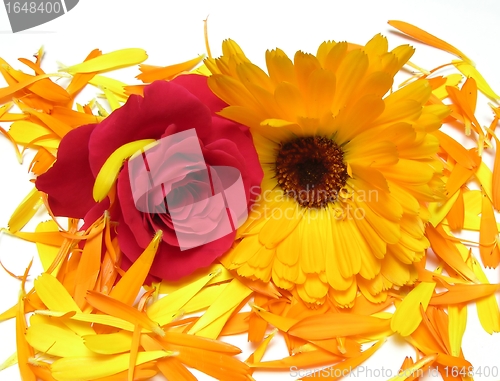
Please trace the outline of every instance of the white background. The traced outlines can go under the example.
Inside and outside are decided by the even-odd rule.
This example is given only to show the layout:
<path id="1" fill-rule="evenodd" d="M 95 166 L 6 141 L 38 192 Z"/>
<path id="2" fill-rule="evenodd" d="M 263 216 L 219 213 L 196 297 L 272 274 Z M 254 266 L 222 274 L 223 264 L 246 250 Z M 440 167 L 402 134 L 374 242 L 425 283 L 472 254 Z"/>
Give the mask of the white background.
<path id="1" fill-rule="evenodd" d="M 361 1 L 258 1 L 246 2 L 212 1 L 196 2 L 149 0 L 80 0 L 79 4 L 67 14 L 47 24 L 12 35 L 5 10 L 0 5 L 0 56 L 16 68 L 27 69 L 15 60 L 20 57 L 30 57 L 44 44 L 46 52 L 43 67 L 47 72 L 57 71 L 56 61 L 69 65 L 81 62 L 92 49 L 99 48 L 104 52 L 129 47 L 142 47 L 149 53 L 148 64 L 167 65 L 187 60 L 205 52 L 202 21 L 209 15 L 209 36 L 213 55 L 219 55 L 222 39 L 230 38 L 237 41 L 251 60 L 264 68 L 264 50 L 280 47 L 291 56 L 298 50 L 314 53 L 321 42 L 328 39 L 349 41 L 364 44 L 376 33 L 382 33 L 388 37 L 391 48 L 408 41 L 401 38 L 386 22 L 391 19 L 403 20 L 414 24 L 438 36 L 459 48 L 476 62 L 477 66 L 496 91 L 500 93 L 500 75 L 499 71 L 500 1 L 473 0 Z M 26 154 L 24 166 L 18 165 L 12 146 L 0 135 L 0 227 L 6 227 L 11 213 L 31 188 L 27 166 L 32 158 Z M 474 308 L 469 308 L 469 324 L 464 340 L 463 348 L 466 358 L 478 367 L 499 365 L 500 337 L 486 335 L 478 324 Z M 365 365 L 374 371 L 386 369 L 384 376 L 371 378 L 360 376 L 355 379 L 390 379 L 389 369 L 394 375 L 406 355 L 415 356 L 413 349 L 397 339 L 391 339 Z M 22 274 L 30 259 L 36 255 L 34 245 L 10 238 L 2 234 L 0 238 L 0 259 L 7 268 L 18 274 Z M 428 69 L 449 61 L 454 57 L 412 41 L 417 50 L 412 61 Z M 19 284 L 0 270 L 0 312 L 16 303 Z M 0 323 L 0 363 L 15 351 L 14 322 Z M 283 373 L 256 373 L 256 380 L 291 380 L 290 375 Z M 13 367 L 0 373 L 0 380 L 18 381 L 19 377 L 17 367 Z M 277 340 L 266 359 L 287 356 L 282 344 Z M 134 69 L 110 74 L 131 83 L 138 71 Z M 484 106 L 479 112 L 479 120 L 486 125 L 491 119 L 491 112 Z M 246 343 L 245 336 L 229 339 L 245 350 L 251 349 Z M 31 281 L 41 269 L 36 263 L 30 274 Z M 500 377 L 476 377 L 475 380 L 496 380 Z M 211 379 L 201 374 L 200 380 Z M 249 356 L 249 351 L 240 358 Z"/>

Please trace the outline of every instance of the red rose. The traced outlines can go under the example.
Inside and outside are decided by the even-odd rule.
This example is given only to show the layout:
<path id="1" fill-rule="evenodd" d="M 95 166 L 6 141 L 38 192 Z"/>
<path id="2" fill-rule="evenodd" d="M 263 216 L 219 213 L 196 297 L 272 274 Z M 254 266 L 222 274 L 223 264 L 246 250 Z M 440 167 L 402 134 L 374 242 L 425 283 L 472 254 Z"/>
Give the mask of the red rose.
<path id="1" fill-rule="evenodd" d="M 106 209 L 110 209 L 111 219 L 118 222 L 117 232 L 121 250 L 130 261 L 135 261 L 149 243 L 157 230 L 163 230 L 163 238 L 150 273 L 163 279 L 175 280 L 211 263 L 229 249 L 234 241 L 236 220 L 245 214 L 251 203 L 250 190 L 260 186 L 263 174 L 248 128 L 225 119 L 215 114 L 227 105 L 212 94 L 206 83 L 206 78 L 198 75 L 185 75 L 168 82 L 158 81 L 145 88 L 144 97 L 132 95 L 125 105 L 115 111 L 99 124 L 82 126 L 68 133 L 61 142 L 56 161 L 52 168 L 36 180 L 37 189 L 48 194 L 49 205 L 55 215 L 83 219 L 86 227 L 99 218 Z M 112 153 L 124 144 L 143 139 L 156 139 L 159 144 L 125 164 L 118 175 L 115 205 L 111 206 L 108 198 L 97 204 L 93 198 L 93 187 L 99 171 Z M 231 208 L 235 203 L 244 204 L 244 212 L 240 208 Z M 228 222 L 231 229 L 227 231 Z M 238 201 L 236 195 L 241 195 Z"/>

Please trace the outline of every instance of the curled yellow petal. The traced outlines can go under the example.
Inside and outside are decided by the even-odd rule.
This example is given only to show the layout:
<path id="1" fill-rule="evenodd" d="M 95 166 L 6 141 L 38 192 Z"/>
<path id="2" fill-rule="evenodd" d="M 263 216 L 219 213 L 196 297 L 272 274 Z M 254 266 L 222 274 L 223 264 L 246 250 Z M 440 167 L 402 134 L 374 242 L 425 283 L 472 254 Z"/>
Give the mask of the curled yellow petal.
<path id="1" fill-rule="evenodd" d="M 132 156 L 135 153 L 150 144 L 155 143 L 155 139 L 145 139 L 128 143 L 120 147 L 112 153 L 101 168 L 97 176 L 93 189 L 93 197 L 96 202 L 99 202 L 105 199 L 115 182 L 118 176 L 118 174 L 125 160 Z"/>

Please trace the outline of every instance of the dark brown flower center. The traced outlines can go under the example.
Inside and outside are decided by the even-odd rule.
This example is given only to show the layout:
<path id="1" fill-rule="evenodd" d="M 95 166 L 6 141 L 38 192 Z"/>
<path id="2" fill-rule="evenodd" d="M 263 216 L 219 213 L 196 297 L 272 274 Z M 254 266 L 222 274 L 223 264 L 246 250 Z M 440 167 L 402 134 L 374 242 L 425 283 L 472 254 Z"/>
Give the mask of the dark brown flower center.
<path id="1" fill-rule="evenodd" d="M 315 136 L 298 138 L 281 144 L 276 160 L 276 176 L 278 183 L 287 195 L 294 198 L 302 207 L 317 208 L 325 207 L 329 202 L 333 202 L 337 199 L 339 191 L 344 187 L 347 177 L 347 167 L 343 160 L 343 151 L 334 141 L 328 138 Z"/>

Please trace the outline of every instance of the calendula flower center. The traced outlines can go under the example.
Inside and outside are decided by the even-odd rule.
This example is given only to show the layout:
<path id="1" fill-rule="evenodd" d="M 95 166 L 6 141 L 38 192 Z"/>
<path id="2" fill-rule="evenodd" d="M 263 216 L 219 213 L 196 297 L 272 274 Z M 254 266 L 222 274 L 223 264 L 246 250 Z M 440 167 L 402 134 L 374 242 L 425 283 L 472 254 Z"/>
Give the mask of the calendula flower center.
<path id="1" fill-rule="evenodd" d="M 295 199 L 302 207 L 317 208 L 325 207 L 329 202 L 333 202 L 337 199 L 339 191 L 344 187 L 347 179 L 347 167 L 343 160 L 343 150 L 332 139 L 316 136 L 314 137 L 301 137 L 281 144 L 276 160 L 276 176 L 278 183 L 286 194 Z"/>

